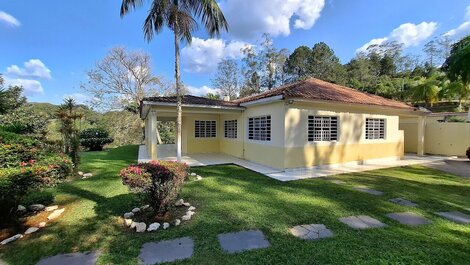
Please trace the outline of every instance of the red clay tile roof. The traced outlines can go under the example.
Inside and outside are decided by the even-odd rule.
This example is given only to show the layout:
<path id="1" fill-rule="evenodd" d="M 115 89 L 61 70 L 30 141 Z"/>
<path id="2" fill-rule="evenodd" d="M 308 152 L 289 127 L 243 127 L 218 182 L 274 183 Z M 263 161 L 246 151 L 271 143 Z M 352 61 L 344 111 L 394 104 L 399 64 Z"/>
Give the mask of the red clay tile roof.
<path id="1" fill-rule="evenodd" d="M 230 107 L 236 107 L 239 105 L 238 104 L 232 101 L 227 101 L 210 99 L 202 97 L 195 96 L 189 95 L 185 95 L 183 96 L 182 97 L 182 104 L 199 105 L 217 106 Z M 176 96 L 172 96 L 170 97 L 148 97 L 143 99 L 143 101 L 148 101 L 166 103 L 175 103 L 176 105 Z"/>
<path id="2" fill-rule="evenodd" d="M 280 95 L 284 98 L 298 98 L 314 100 L 338 102 L 357 104 L 381 106 L 404 109 L 414 109 L 413 107 L 402 102 L 391 100 L 375 95 L 359 91 L 354 89 L 313 78 L 310 78 L 305 80 L 296 82 L 276 88 L 275 89 L 232 101 L 240 104 L 256 100 Z"/>

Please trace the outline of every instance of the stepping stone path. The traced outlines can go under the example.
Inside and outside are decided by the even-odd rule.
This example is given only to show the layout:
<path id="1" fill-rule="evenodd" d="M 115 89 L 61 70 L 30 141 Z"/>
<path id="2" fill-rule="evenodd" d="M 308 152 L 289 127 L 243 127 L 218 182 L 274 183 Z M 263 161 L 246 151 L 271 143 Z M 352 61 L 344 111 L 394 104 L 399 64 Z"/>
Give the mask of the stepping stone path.
<path id="1" fill-rule="evenodd" d="M 290 229 L 291 234 L 299 238 L 307 240 L 314 240 L 324 238 L 333 237 L 333 233 L 322 224 L 308 224 L 306 225 L 301 225 L 295 226 L 291 228 Z"/>
<path id="2" fill-rule="evenodd" d="M 429 224 L 432 222 L 422 216 L 415 213 L 409 212 L 403 212 L 401 213 L 391 213 L 386 215 L 386 216 L 403 224 L 411 226 L 416 226 Z"/>
<path id="3" fill-rule="evenodd" d="M 414 207 L 418 206 L 419 205 L 415 203 L 407 200 L 406 199 L 398 198 L 393 198 L 388 200 L 390 201 L 390 202 L 405 206 Z"/>
<path id="4" fill-rule="evenodd" d="M 219 242 L 223 250 L 229 253 L 234 253 L 241 252 L 254 249 L 266 248 L 270 246 L 270 244 L 265 238 L 264 234 L 259 230 L 251 230 L 249 231 L 243 231 L 232 233 L 219 234 L 218 236 Z"/>
<path id="5" fill-rule="evenodd" d="M 450 212 L 436 212 L 435 214 L 457 223 L 465 224 L 469 224 L 470 222 L 470 215 L 465 214 L 457 211 L 454 211 Z"/>
<path id="6" fill-rule="evenodd" d="M 99 253 L 95 251 L 91 251 L 93 252 L 76 253 L 64 254 L 54 256 L 47 258 L 43 259 L 35 265 L 65 265 L 63 264 L 70 265 L 94 265 L 99 257 Z"/>
<path id="7" fill-rule="evenodd" d="M 361 186 L 357 186 L 353 188 L 358 191 L 367 193 L 372 195 L 379 196 L 383 194 L 383 192 L 372 189 L 370 189 L 366 187 Z"/>
<path id="8" fill-rule="evenodd" d="M 335 184 L 342 185 L 346 184 L 347 183 L 341 180 L 338 180 L 334 179 L 329 181 Z"/>
<path id="9" fill-rule="evenodd" d="M 341 218 L 339 218 L 339 220 L 350 227 L 354 229 L 361 229 L 378 228 L 385 227 L 386 225 L 378 220 L 366 215 L 361 215 L 359 216 L 352 216 Z"/>
<path id="10" fill-rule="evenodd" d="M 139 256 L 140 261 L 141 259 L 141 264 L 146 265 L 150 265 L 167 262 L 173 262 L 173 261 L 186 259 L 192 257 L 194 250 L 194 243 L 192 239 L 188 237 L 178 238 L 178 239 L 154 242 L 145 243 L 142 247 Z"/>

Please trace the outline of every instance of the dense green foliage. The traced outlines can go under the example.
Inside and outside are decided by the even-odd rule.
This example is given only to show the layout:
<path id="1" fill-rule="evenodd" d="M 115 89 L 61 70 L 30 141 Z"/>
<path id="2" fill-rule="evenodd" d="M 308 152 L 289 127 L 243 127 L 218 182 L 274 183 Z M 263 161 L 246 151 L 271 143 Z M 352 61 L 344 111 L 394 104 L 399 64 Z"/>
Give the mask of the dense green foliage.
<path id="1" fill-rule="evenodd" d="M 470 83 L 470 35 L 461 40 L 456 43 L 452 45 L 452 47 L 450 55 L 445 62 L 443 67 L 452 81 L 462 80 L 464 84 L 469 85 Z"/>
<path id="2" fill-rule="evenodd" d="M 85 147 L 89 149 L 91 151 L 101 151 L 105 145 L 113 142 L 113 138 L 109 137 L 109 133 L 105 130 L 100 128 L 90 128 L 83 130 L 80 134 L 80 145 Z"/>
<path id="3" fill-rule="evenodd" d="M 136 234 L 123 227 L 119 216 L 140 204 L 137 196 L 129 192 L 117 176 L 121 168 L 136 162 L 137 146 L 127 146 L 98 152 L 82 152 L 81 171 L 95 173 L 92 178 L 63 183 L 50 190 L 56 195 L 55 203 L 67 208 L 62 217 L 40 232 L 25 240 L 20 240 L 3 248 L 0 258 L 13 265 L 35 265 L 40 259 L 61 253 L 97 250 L 101 252 L 97 264 L 138 264 L 140 249 L 144 243 L 189 236 L 195 241 L 195 253 L 190 259 L 176 262 L 174 264 L 224 264 L 228 265 L 251 264 L 294 264 L 298 265 L 317 264 L 469 264 L 470 226 L 453 223 L 432 213 L 438 211 L 463 211 L 470 206 L 470 180 L 421 166 L 403 167 L 341 175 L 334 177 L 347 182 L 346 186 L 333 184 L 326 177 L 287 182 L 280 182 L 240 167 L 228 165 L 194 168 L 190 169 L 204 177 L 204 181 L 189 181 L 183 187 L 181 197 L 196 207 L 198 211 L 191 221 L 182 223 L 179 227 L 165 230 L 160 229 L 155 233 Z M 271 247 L 237 254 L 229 254 L 221 250 L 217 237 L 218 234 L 259 228 L 271 243 Z M 334 238 L 311 241 L 300 240 L 289 233 L 289 228 L 297 224 L 323 223 L 334 232 Z M 352 215 L 368 215 L 388 224 L 384 229 L 352 230 L 337 219 Z M 410 211 L 422 214 L 434 223 L 425 226 L 407 227 L 384 216 L 389 213 Z M 383 196 L 377 197 L 353 190 L 355 185 L 365 185 L 385 192 Z M 388 199 L 398 197 L 405 198 L 420 204 L 416 209 L 389 203 Z"/>
<path id="4" fill-rule="evenodd" d="M 59 130 L 62 136 L 61 146 L 64 153 L 71 157 L 73 163 L 76 165 L 79 163 L 79 140 L 80 122 L 83 117 L 83 113 L 79 111 L 75 102 L 72 98 L 64 99 L 64 103 L 59 106 L 56 115 L 60 125 Z"/>
<path id="5" fill-rule="evenodd" d="M 135 165 L 131 165 L 126 168 L 121 170 L 120 174 L 123 184 L 129 187 L 130 191 L 142 195 L 145 200 L 158 214 L 162 214 L 169 210 L 170 207 L 174 202 L 182 187 L 185 180 L 188 176 L 188 167 L 186 164 L 170 161 L 152 161 L 148 163 L 142 163 Z"/>

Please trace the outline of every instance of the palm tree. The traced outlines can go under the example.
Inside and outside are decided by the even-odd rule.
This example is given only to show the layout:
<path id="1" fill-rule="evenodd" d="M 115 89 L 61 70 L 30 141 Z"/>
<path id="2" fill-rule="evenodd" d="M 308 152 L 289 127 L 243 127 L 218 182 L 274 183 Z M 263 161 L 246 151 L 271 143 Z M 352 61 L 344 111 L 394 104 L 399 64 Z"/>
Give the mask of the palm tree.
<path id="1" fill-rule="evenodd" d="M 154 33 L 159 33 L 163 30 L 164 26 L 168 27 L 174 34 L 175 62 L 175 75 L 177 103 L 177 119 L 176 123 L 177 143 L 177 160 L 181 162 L 181 128 L 182 120 L 180 67 L 180 60 L 179 41 L 185 41 L 190 45 L 192 38 L 192 33 L 198 29 L 198 23 L 194 18 L 200 18 L 203 25 L 211 37 L 220 35 L 221 30 L 228 31 L 228 24 L 223 14 L 215 0 L 151 0 L 152 3 L 143 27 L 144 35 L 145 39 L 149 42 L 153 39 Z M 144 4 L 144 0 L 123 0 L 120 13 L 122 18 L 131 10 Z"/>
<path id="2" fill-rule="evenodd" d="M 411 97 L 412 101 L 417 102 L 424 101 L 426 105 L 426 107 L 430 105 L 432 108 L 433 104 L 433 103 L 437 102 L 439 94 L 439 86 L 440 82 L 434 78 L 421 78 L 421 79 L 417 81 L 417 82 L 411 89 Z"/>

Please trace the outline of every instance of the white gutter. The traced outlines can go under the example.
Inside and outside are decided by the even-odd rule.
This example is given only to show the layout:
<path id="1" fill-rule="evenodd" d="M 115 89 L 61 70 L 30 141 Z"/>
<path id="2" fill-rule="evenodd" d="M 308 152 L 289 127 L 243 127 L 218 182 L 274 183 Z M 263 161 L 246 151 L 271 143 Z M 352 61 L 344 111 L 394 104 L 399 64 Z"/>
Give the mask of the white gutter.
<path id="1" fill-rule="evenodd" d="M 245 107 L 249 106 L 265 104 L 271 103 L 277 101 L 279 101 L 283 99 L 283 96 L 281 95 L 276 95 L 278 96 L 273 96 L 256 100 L 247 102 L 246 103 L 242 103 L 239 105 Z"/>
<path id="2" fill-rule="evenodd" d="M 220 106 L 209 105 L 193 104 L 182 104 L 182 107 L 205 108 L 216 109 L 239 110 L 243 110 L 245 109 L 240 107 Z M 144 106 L 145 105 L 160 106 L 175 106 L 176 108 L 176 103 L 158 102 L 147 101 L 143 101 Z"/>

